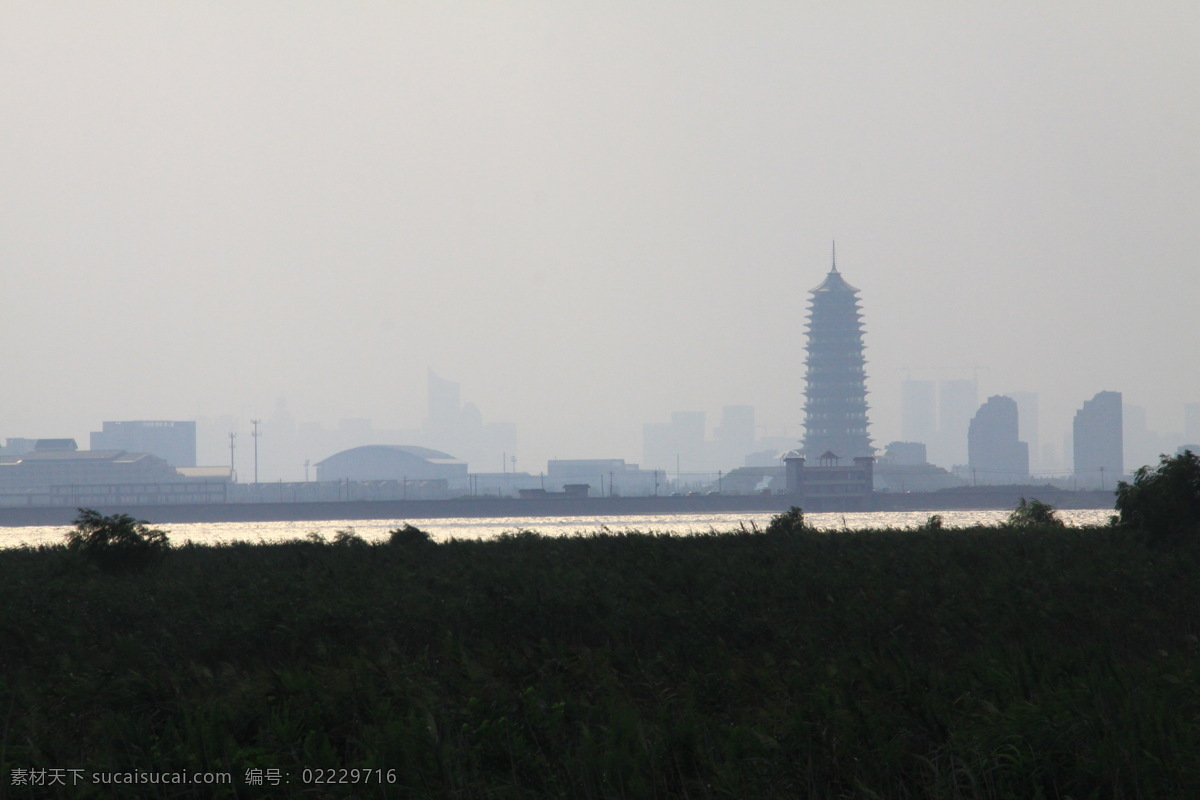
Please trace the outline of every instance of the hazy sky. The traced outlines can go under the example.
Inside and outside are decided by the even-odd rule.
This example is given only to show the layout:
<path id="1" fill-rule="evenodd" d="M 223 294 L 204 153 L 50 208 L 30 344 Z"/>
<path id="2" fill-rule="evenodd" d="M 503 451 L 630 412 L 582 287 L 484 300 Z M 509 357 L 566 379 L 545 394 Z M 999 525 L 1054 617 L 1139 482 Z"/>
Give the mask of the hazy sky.
<path id="1" fill-rule="evenodd" d="M 804 311 L 837 239 L 839 269 L 861 292 L 867 335 L 872 434 L 879 445 L 899 437 L 900 379 L 966 377 L 978 365 L 980 399 L 1013 389 L 1040 393 L 1042 441 L 1057 441 L 1076 407 L 1099 390 L 1119 390 L 1161 430 L 1182 430 L 1183 403 L 1200 400 L 1200 4 L 1192 2 L 501 2 L 0 2 L 0 437 L 86 436 L 104 420 L 267 416 L 283 396 L 296 418 L 336 426 L 340 418 L 371 417 L 377 427 L 417 428 L 424 417 L 426 368 L 458 382 L 487 420 L 517 422 L 523 469 L 551 457 L 641 457 L 641 426 L 678 410 L 705 410 L 714 425 L 724 404 L 754 404 L 760 424 L 802 434 Z"/>

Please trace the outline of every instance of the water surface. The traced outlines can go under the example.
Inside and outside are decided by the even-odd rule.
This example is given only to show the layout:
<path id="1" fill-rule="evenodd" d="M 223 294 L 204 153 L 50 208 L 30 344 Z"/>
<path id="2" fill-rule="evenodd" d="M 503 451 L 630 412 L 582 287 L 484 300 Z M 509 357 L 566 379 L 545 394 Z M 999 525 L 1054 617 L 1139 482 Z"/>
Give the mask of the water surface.
<path id="1" fill-rule="evenodd" d="M 369 541 L 386 539 L 390 531 L 407 523 L 429 532 L 435 540 L 492 538 L 506 532 L 532 530 L 547 535 L 567 535 L 605 531 L 654 531 L 681 535 L 766 526 L 774 514 L 762 513 L 671 514 L 616 516 L 578 516 L 521 518 L 464 518 L 182 523 L 169 523 L 151 526 L 166 530 L 173 544 L 182 544 L 189 540 L 197 544 L 216 544 L 228 542 L 277 542 L 304 538 L 313 532 L 331 540 L 338 531 L 349 530 Z M 940 511 L 813 513 L 804 515 L 808 523 L 818 529 L 913 528 L 925 523 L 932 514 L 940 514 L 948 527 L 997 524 L 1008 518 L 1007 510 L 948 510 Z M 62 543 L 70 526 L 33 526 L 0 529 L 0 548 Z M 1106 524 L 1112 510 L 1059 510 L 1059 516 L 1071 526 Z"/>

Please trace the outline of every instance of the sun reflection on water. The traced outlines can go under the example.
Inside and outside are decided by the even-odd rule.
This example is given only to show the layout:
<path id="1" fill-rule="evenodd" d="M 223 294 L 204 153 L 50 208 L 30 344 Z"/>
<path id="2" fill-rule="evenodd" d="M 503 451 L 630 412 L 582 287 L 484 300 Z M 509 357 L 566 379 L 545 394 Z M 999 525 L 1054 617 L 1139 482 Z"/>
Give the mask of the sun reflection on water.
<path id="1" fill-rule="evenodd" d="M 408 523 L 428 532 L 437 540 L 491 538 L 507 532 L 530 530 L 549 536 L 599 532 L 649 531 L 682 535 L 767 526 L 772 513 L 721 513 L 717 514 L 683 514 L 517 518 L 464 518 L 180 523 L 151 525 L 166 530 L 175 546 L 190 541 L 200 545 L 239 542 L 278 542 L 304 538 L 313 532 L 331 540 L 338 531 L 350 529 L 367 541 L 385 540 L 391 531 Z M 940 514 L 948 528 L 999 524 L 1009 515 L 1007 510 L 948 510 L 944 511 L 888 512 L 805 513 L 807 523 L 822 530 L 873 528 L 913 528 L 925 523 L 932 514 Z M 0 529 L 0 548 L 62 543 L 69 526 L 35 526 Z M 1112 510 L 1090 509 L 1086 510 L 1061 510 L 1057 513 L 1067 524 L 1077 526 L 1107 524 Z"/>

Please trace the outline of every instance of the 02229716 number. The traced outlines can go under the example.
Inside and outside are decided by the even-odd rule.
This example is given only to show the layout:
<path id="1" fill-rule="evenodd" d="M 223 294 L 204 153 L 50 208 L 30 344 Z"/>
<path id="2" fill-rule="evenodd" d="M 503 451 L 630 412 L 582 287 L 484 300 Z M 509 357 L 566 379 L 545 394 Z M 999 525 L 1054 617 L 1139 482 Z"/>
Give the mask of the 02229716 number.
<path id="1" fill-rule="evenodd" d="M 306 769 L 301 772 L 302 782 L 306 784 L 364 784 L 369 783 L 386 784 L 395 784 L 397 780 L 397 774 L 395 769 L 384 770 L 380 769 Z"/>

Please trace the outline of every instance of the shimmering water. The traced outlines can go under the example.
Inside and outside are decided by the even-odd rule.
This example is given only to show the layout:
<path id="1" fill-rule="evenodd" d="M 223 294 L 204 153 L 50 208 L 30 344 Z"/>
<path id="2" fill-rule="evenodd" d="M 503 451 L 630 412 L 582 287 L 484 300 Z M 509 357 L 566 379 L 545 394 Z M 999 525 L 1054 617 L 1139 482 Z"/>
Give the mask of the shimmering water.
<path id="1" fill-rule="evenodd" d="M 429 532 L 436 540 L 459 539 L 484 539 L 519 530 L 531 530 L 548 535 L 567 535 L 605 530 L 616 532 L 635 530 L 688 534 L 737 529 L 740 525 L 766 527 L 773 513 L 721 513 L 577 517 L 407 519 L 297 521 L 285 522 L 172 523 L 153 526 L 166 530 L 175 545 L 190 540 L 198 545 L 241 541 L 256 542 L 276 542 L 304 538 L 314 532 L 330 540 L 339 530 L 351 530 L 368 541 L 386 539 L 390 531 L 407 523 Z M 814 513 L 805 515 L 806 521 L 818 529 L 912 528 L 923 524 L 934 513 L 941 514 L 946 526 L 994 525 L 1003 521 L 1010 512 L 1003 510 L 948 510 L 944 511 L 840 513 Z M 0 548 L 62 543 L 69 527 L 64 526 L 0 528 Z M 1058 513 L 1068 524 L 1079 526 L 1106 523 L 1113 512 L 1109 510 L 1065 510 Z"/>

